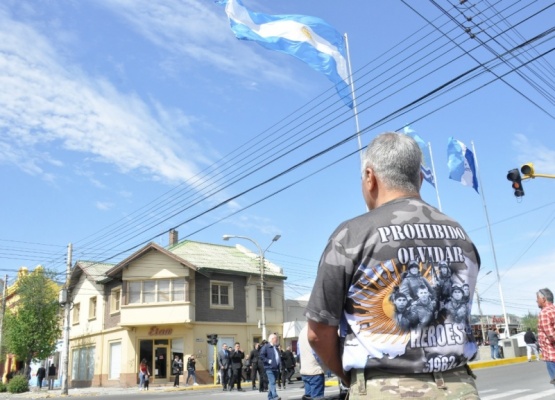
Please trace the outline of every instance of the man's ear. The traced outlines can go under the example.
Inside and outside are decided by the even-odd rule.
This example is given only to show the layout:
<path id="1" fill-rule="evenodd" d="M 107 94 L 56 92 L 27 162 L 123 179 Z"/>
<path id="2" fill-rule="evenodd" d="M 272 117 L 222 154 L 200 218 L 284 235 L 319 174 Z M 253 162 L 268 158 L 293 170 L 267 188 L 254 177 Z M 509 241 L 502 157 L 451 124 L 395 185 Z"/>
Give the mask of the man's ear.
<path id="1" fill-rule="evenodd" d="M 372 169 L 368 167 L 366 167 L 364 171 L 364 175 L 363 179 L 366 180 L 366 186 L 369 191 L 371 191 L 376 187 L 377 183 L 376 177 Z"/>

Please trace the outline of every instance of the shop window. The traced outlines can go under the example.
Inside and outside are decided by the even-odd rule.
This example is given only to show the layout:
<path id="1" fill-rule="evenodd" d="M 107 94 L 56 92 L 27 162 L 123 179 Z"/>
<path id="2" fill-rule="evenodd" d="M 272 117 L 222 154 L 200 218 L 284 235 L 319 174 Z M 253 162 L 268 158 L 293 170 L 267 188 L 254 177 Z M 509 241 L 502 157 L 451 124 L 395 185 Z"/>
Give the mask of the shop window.
<path id="1" fill-rule="evenodd" d="M 116 288 L 111 290 L 110 311 L 111 313 L 115 313 L 120 311 L 121 301 L 121 287 Z"/>
<path id="2" fill-rule="evenodd" d="M 233 286 L 231 282 L 211 281 L 210 288 L 211 286 L 211 306 L 214 308 L 233 308 Z"/>
<path id="3" fill-rule="evenodd" d="M 267 307 L 271 308 L 272 306 L 272 289 L 270 288 L 265 288 L 264 291 L 264 295 L 265 307 Z M 257 307 L 261 307 L 262 306 L 261 301 L 261 290 L 259 287 L 257 290 Z"/>
<path id="4" fill-rule="evenodd" d="M 72 324 L 75 325 L 79 324 L 80 314 L 80 303 L 75 303 L 73 307 L 72 314 Z"/>
<path id="5" fill-rule="evenodd" d="M 72 381 L 92 381 L 94 374 L 94 364 L 95 346 L 89 347 L 84 347 L 72 350 Z"/>
<path id="6" fill-rule="evenodd" d="M 97 297 L 95 296 L 96 297 L 91 297 L 89 300 L 89 320 L 95 319 L 96 318 L 97 308 Z"/>

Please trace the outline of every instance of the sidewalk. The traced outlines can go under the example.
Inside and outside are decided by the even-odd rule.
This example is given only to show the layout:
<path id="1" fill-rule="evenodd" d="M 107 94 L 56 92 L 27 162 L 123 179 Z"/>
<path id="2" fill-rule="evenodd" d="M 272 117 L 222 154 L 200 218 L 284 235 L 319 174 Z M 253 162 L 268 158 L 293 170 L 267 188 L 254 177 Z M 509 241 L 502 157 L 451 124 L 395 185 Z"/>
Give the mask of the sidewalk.
<path id="1" fill-rule="evenodd" d="M 221 385 L 207 384 L 195 386 L 180 386 L 178 389 L 171 386 L 150 387 L 149 391 L 139 391 L 137 387 L 124 388 L 118 387 L 97 387 L 69 389 L 68 397 L 89 397 L 103 395 L 119 395 L 135 393 L 139 396 L 147 395 L 149 393 L 172 392 L 198 390 L 221 389 Z M 4 393 L 0 393 L 0 399 L 37 399 L 57 397 L 61 397 L 61 391 L 59 388 L 49 391 L 43 388 L 40 392 L 36 387 L 32 387 L 30 392 L 18 394 Z M 522 363 L 527 362 L 527 356 L 493 360 L 476 361 L 469 364 L 472 369 L 479 369 L 516 363 Z M 336 377 L 326 379 L 326 386 L 337 386 L 338 384 Z M 301 383 L 299 380 L 299 388 Z"/>

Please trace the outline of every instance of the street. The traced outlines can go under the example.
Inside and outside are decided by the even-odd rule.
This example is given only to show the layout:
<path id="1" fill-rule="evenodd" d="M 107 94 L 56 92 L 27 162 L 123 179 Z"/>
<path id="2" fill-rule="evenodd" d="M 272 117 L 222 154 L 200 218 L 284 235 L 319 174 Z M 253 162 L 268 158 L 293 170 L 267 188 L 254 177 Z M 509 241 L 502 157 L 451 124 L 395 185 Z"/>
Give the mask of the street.
<path id="1" fill-rule="evenodd" d="M 549 379 L 544 362 L 522 362 L 508 365 L 473 370 L 477 377 L 477 385 L 482 400 L 541 400 L 555 399 L 555 387 L 549 384 Z M 78 389 L 70 391 L 70 397 L 93 397 L 98 400 L 127 399 L 179 399 L 177 398 L 234 400 L 236 399 L 263 400 L 267 399 L 267 394 L 249 390 L 240 393 L 236 392 L 224 392 L 219 389 L 207 389 L 167 392 L 158 388 L 147 392 L 141 392 L 134 388 L 113 390 L 109 389 L 100 389 L 96 390 L 91 388 L 82 392 Z M 288 385 L 286 390 L 278 390 L 278 395 L 284 400 L 300 400 L 304 392 L 299 385 Z M 37 398 L 31 393 L 17 395 L 2 393 L 0 399 Z M 326 387 L 326 396 L 338 395 L 338 387 Z M 68 398 L 60 396 L 53 397 L 49 399 L 59 399 Z"/>

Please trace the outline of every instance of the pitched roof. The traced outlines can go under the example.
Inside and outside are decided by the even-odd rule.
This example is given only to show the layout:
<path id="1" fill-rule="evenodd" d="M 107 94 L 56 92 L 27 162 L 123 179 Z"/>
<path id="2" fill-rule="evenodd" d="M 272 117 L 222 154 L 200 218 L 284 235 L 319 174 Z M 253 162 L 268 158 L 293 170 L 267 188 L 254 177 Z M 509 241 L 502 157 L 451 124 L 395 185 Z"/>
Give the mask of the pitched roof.
<path id="1" fill-rule="evenodd" d="M 143 256 L 147 253 L 153 250 L 160 252 L 189 268 L 195 270 L 195 266 L 190 262 L 186 259 L 179 256 L 174 253 L 168 251 L 168 250 L 153 242 L 151 242 L 142 248 L 131 255 L 114 266 L 106 272 L 106 275 L 111 276 L 111 277 L 122 271 L 124 267 Z"/>
<path id="2" fill-rule="evenodd" d="M 92 261 L 78 260 L 75 264 L 72 274 L 77 270 L 77 267 L 90 278 L 96 282 L 99 283 L 105 282 L 108 278 L 106 274 L 108 270 L 114 267 L 115 264 L 96 262 Z"/>
<path id="3" fill-rule="evenodd" d="M 232 246 L 228 246 L 184 240 L 168 248 L 168 251 L 177 255 L 192 264 L 200 271 L 205 270 L 228 272 L 232 272 L 240 274 L 259 275 L 260 271 L 259 255 L 252 252 L 240 245 Z M 265 259 L 264 260 L 265 267 L 264 270 L 265 275 L 286 280 L 281 268 Z"/>

